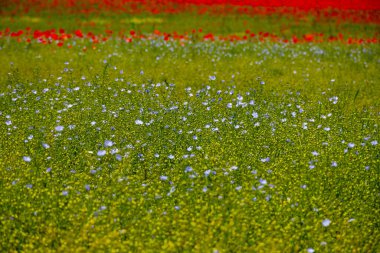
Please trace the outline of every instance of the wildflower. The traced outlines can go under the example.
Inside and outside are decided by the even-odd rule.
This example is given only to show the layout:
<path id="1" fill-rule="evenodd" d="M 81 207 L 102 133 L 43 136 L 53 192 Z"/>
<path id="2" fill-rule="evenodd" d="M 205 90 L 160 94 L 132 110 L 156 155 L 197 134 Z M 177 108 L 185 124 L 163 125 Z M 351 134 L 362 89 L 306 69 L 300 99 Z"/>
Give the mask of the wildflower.
<path id="1" fill-rule="evenodd" d="M 332 161 L 331 166 L 333 167 L 337 167 L 338 165 L 336 161 Z"/>
<path id="2" fill-rule="evenodd" d="M 11 120 L 7 120 L 5 123 L 7 126 L 8 124 L 8 126 L 12 124 L 12 121 Z"/>
<path id="3" fill-rule="evenodd" d="M 160 179 L 163 181 L 169 180 L 168 179 L 168 177 L 163 175 L 159 177 L 161 178 Z"/>
<path id="4" fill-rule="evenodd" d="M 45 143 L 42 143 L 43 148 L 47 149 L 50 148 L 50 145 Z"/>
<path id="5" fill-rule="evenodd" d="M 144 122 L 138 119 L 135 121 L 136 126 L 137 125 L 142 125 L 143 123 Z"/>
<path id="6" fill-rule="evenodd" d="M 252 114 L 252 117 L 256 119 L 257 117 L 258 119 L 258 113 L 254 111 Z"/>
<path id="7" fill-rule="evenodd" d="M 55 129 L 58 133 L 59 132 L 63 131 L 64 127 L 62 126 L 56 126 Z"/>
<path id="8" fill-rule="evenodd" d="M 268 157 L 260 159 L 262 163 L 263 162 L 268 162 L 271 160 L 269 159 L 271 158 Z"/>
<path id="9" fill-rule="evenodd" d="M 106 155 L 106 151 L 104 150 L 99 150 L 97 153 L 98 156 L 102 156 Z"/>
<path id="10" fill-rule="evenodd" d="M 86 184 L 85 187 L 85 188 L 88 192 L 90 189 L 90 185 Z"/>
<path id="11" fill-rule="evenodd" d="M 336 96 L 329 98 L 329 101 L 333 103 L 333 104 L 337 104 L 338 100 L 338 97 Z"/>
<path id="12" fill-rule="evenodd" d="M 216 80 L 216 76 L 214 75 L 210 76 L 209 75 L 209 80 L 212 81 Z"/>
<path id="13" fill-rule="evenodd" d="M 175 158 L 174 155 L 171 154 L 167 157 L 172 160 L 173 159 Z"/>
<path id="14" fill-rule="evenodd" d="M 354 143 L 348 143 L 348 148 L 352 148 L 356 145 Z"/>
<path id="15" fill-rule="evenodd" d="M 229 169 L 232 171 L 233 170 L 237 170 L 238 168 L 238 166 L 233 166 Z"/>
<path id="16" fill-rule="evenodd" d="M 172 186 L 170 190 L 167 194 L 167 196 L 169 196 L 174 192 L 175 192 L 176 189 L 175 186 Z"/>
<path id="17" fill-rule="evenodd" d="M 110 147 L 114 145 L 114 143 L 112 141 L 108 140 L 107 139 L 104 143 L 104 147 Z"/>
<path id="18" fill-rule="evenodd" d="M 312 248 L 308 248 L 307 251 L 309 253 L 314 253 L 316 251 Z"/>
<path id="19" fill-rule="evenodd" d="M 26 162 L 31 162 L 31 158 L 28 156 L 23 156 L 23 160 Z"/>
<path id="20" fill-rule="evenodd" d="M 375 146 L 376 144 L 377 146 L 378 142 L 379 141 L 375 140 L 371 142 L 371 145 Z"/>
<path id="21" fill-rule="evenodd" d="M 316 151 L 310 152 L 313 154 L 311 155 L 317 156 L 320 154 Z"/>
<path id="22" fill-rule="evenodd" d="M 63 192 L 62 190 L 62 194 L 63 196 L 67 196 L 68 195 L 68 191 L 64 190 Z"/>
<path id="23" fill-rule="evenodd" d="M 326 219 L 322 221 L 322 225 L 325 227 L 327 227 L 331 224 L 331 220 L 327 219 Z"/>
<path id="24" fill-rule="evenodd" d="M 122 160 L 122 156 L 120 154 L 116 154 L 116 156 L 115 154 L 116 160 L 121 161 Z"/>

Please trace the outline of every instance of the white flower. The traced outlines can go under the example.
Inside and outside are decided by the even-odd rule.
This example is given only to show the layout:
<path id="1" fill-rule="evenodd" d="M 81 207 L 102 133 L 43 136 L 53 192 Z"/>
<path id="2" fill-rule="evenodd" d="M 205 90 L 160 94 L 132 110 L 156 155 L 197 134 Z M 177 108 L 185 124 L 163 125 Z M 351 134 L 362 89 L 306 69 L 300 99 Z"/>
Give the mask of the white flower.
<path id="1" fill-rule="evenodd" d="M 112 141 L 108 140 L 107 139 L 104 143 L 104 147 L 109 147 L 113 146 L 114 143 Z"/>
<path id="2" fill-rule="evenodd" d="M 330 100 L 333 104 L 337 104 L 338 100 L 338 97 L 336 96 L 329 98 L 329 102 Z"/>
<path id="3" fill-rule="evenodd" d="M 55 129 L 58 133 L 59 132 L 63 131 L 64 127 L 62 126 L 56 126 Z"/>
<path id="4" fill-rule="evenodd" d="M 231 171 L 236 170 L 238 170 L 238 166 L 232 166 L 230 169 Z"/>
<path id="5" fill-rule="evenodd" d="M 106 151 L 104 150 L 99 150 L 97 153 L 98 156 L 102 156 L 106 155 Z"/>
<path id="6" fill-rule="evenodd" d="M 142 125 L 143 123 L 144 122 L 138 119 L 135 121 L 136 126 L 137 125 Z"/>
<path id="7" fill-rule="evenodd" d="M 111 154 L 115 154 L 119 152 L 120 151 L 116 148 L 112 149 L 110 152 Z"/>
<path id="8" fill-rule="evenodd" d="M 327 227 L 331 224 L 331 220 L 327 219 L 326 219 L 322 221 L 322 225 L 325 227 Z"/>
<path id="9" fill-rule="evenodd" d="M 31 158 L 28 156 L 23 156 L 23 160 L 26 162 L 31 162 Z"/>
<path id="10" fill-rule="evenodd" d="M 116 156 L 115 154 L 116 160 L 121 161 L 122 160 L 122 156 L 120 154 L 116 154 Z"/>

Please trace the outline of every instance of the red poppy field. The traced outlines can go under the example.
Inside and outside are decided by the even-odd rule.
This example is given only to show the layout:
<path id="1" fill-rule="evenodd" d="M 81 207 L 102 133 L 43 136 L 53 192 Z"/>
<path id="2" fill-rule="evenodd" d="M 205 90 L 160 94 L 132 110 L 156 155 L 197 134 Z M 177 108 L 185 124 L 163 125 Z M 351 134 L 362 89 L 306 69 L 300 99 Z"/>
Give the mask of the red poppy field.
<path id="1" fill-rule="evenodd" d="M 380 151 L 379 147 L 380 101 L 380 2 L 365 0 L 315 1 L 175 0 L 5 0 L 0 7 L 0 192 L 0 252 L 347 252 L 378 252 L 380 248 Z"/>

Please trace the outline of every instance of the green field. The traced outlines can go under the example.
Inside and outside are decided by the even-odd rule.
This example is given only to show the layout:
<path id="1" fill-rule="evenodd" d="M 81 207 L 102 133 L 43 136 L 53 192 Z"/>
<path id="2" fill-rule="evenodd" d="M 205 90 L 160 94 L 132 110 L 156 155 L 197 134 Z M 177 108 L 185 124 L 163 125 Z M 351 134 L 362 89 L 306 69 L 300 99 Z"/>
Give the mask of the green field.
<path id="1" fill-rule="evenodd" d="M 92 49 L 89 40 L 75 38 L 70 41 L 72 48 L 35 43 L 18 43 L 10 38 L 0 38 L 0 205 L 0 252 L 320 252 L 380 252 L 380 155 L 379 142 L 380 105 L 379 44 L 348 45 L 336 42 L 294 44 L 242 41 L 232 42 L 192 40 L 183 44 L 174 40 L 165 41 L 162 37 L 151 40 L 141 39 L 128 43 L 114 36 Z M 239 16 L 216 17 L 202 16 L 197 20 L 190 14 L 175 16 L 150 16 L 84 17 L 99 25 L 89 28 L 81 25 L 81 16 L 53 17 L 43 14 L 38 20 L 30 13 L 30 17 L 14 21 L 10 17 L 2 16 L 1 25 L 16 30 L 30 26 L 34 29 L 64 29 L 103 32 L 106 27 L 115 32 L 133 29 L 142 34 L 156 30 L 182 33 L 201 28 L 207 33 L 224 34 L 266 31 L 280 35 L 286 20 L 277 20 L 273 17 L 252 18 Z M 336 26 L 332 23 L 315 24 L 311 21 L 288 27 L 285 33 L 302 35 L 310 31 L 336 35 L 339 31 L 356 36 L 372 35 L 380 28 L 376 25 L 348 24 Z M 118 20 L 128 20 L 112 26 Z"/>

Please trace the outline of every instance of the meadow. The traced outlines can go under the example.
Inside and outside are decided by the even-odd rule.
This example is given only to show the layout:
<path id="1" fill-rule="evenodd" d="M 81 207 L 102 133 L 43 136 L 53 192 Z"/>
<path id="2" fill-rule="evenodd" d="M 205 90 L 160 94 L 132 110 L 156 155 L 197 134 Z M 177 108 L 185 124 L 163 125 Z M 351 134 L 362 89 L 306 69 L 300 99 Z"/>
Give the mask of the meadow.
<path id="1" fill-rule="evenodd" d="M 107 10 L 100 13 L 68 11 L 64 8 L 20 11 L 9 6 L 0 15 L 0 192 L 0 252 L 331 252 L 380 252 L 380 133 L 379 16 L 368 16 L 365 11 L 336 12 L 350 15 L 317 15 L 307 11 L 262 12 L 261 8 L 242 13 L 234 8 L 190 5 L 179 12 L 149 12 L 121 13 Z M 356 12 L 368 19 L 354 19 Z"/>

